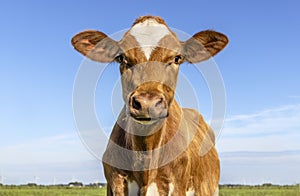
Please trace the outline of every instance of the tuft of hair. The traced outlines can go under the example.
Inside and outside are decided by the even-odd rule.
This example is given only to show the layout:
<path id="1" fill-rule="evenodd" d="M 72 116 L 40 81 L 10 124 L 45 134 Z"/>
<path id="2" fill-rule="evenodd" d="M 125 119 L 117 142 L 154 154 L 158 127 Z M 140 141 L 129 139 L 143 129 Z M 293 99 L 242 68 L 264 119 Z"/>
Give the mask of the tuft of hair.
<path id="1" fill-rule="evenodd" d="M 152 19 L 153 19 L 159 23 L 162 24 L 166 25 L 166 22 L 162 18 L 158 16 L 147 15 L 145 16 L 141 16 L 135 20 L 135 21 L 132 26 L 137 25 L 135 24 L 141 23 L 147 20 Z"/>

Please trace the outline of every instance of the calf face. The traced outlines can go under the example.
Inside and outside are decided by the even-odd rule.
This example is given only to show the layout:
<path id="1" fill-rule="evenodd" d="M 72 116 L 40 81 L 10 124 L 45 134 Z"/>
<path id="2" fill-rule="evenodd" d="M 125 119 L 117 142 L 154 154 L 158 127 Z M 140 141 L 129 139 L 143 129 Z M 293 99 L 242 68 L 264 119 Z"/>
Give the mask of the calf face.
<path id="1" fill-rule="evenodd" d="M 76 50 L 93 60 L 101 62 L 110 62 L 115 61 L 120 64 L 121 79 L 123 92 L 123 98 L 126 105 L 127 116 L 130 116 L 132 120 L 138 124 L 148 125 L 156 123 L 161 121 L 168 116 L 170 105 L 173 99 L 176 86 L 179 67 L 183 62 L 196 63 L 207 59 L 216 54 L 224 48 L 228 42 L 227 37 L 220 33 L 210 30 L 199 32 L 185 42 L 181 42 L 160 17 L 144 16 L 137 19 L 130 29 L 124 35 L 120 41 L 113 40 L 103 33 L 98 31 L 85 31 L 73 36 L 72 43 Z"/>

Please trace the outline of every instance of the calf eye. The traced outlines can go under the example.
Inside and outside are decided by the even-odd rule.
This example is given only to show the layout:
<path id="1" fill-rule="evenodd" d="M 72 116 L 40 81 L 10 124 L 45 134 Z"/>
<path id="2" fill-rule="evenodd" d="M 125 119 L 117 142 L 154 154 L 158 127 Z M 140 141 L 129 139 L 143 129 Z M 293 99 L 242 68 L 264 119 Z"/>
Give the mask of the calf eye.
<path id="1" fill-rule="evenodd" d="M 180 64 L 182 59 L 183 58 L 179 55 L 175 56 L 173 60 L 175 64 Z"/>
<path id="2" fill-rule="evenodd" d="M 128 63 L 127 62 L 125 57 L 126 56 L 122 54 L 118 56 L 114 59 L 119 63 L 122 64 L 126 63 L 124 64 Z"/>
<path id="3" fill-rule="evenodd" d="M 123 54 L 120 55 L 115 58 L 115 61 L 120 64 L 120 69 L 122 70 L 131 68 L 133 65 L 134 64 L 129 63 L 125 55 Z"/>

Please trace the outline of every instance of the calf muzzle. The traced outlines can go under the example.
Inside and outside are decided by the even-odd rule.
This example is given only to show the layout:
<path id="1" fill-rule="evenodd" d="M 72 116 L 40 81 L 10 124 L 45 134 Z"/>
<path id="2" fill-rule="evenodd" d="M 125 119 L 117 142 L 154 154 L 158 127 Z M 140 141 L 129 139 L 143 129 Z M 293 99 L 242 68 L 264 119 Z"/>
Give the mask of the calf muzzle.
<path id="1" fill-rule="evenodd" d="M 129 99 L 129 109 L 130 115 L 135 121 L 140 122 L 155 121 L 160 119 L 165 118 L 168 116 L 168 105 L 164 96 L 165 95 L 155 92 L 156 93 L 146 92 L 134 92 Z"/>

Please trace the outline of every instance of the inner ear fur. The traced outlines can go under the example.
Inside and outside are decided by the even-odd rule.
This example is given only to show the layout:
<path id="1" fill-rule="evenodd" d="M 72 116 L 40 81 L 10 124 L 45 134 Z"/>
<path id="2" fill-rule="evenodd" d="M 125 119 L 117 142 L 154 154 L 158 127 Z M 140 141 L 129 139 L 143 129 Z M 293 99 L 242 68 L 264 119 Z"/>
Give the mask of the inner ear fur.
<path id="1" fill-rule="evenodd" d="M 192 36 L 192 37 L 182 44 L 183 53 L 185 57 L 186 60 L 191 63 L 197 63 L 206 60 L 215 55 L 223 49 L 228 43 L 228 37 L 223 34 L 215 31 L 209 30 L 205 30 L 207 31 L 203 31 L 199 32 Z"/>
<path id="2" fill-rule="evenodd" d="M 88 30 L 77 34 L 72 38 L 71 42 L 72 44 L 76 50 L 92 60 L 100 62 L 112 62 L 119 51 L 119 47 L 118 43 L 114 40 L 110 38 L 105 34 L 101 32 L 93 30 Z"/>

